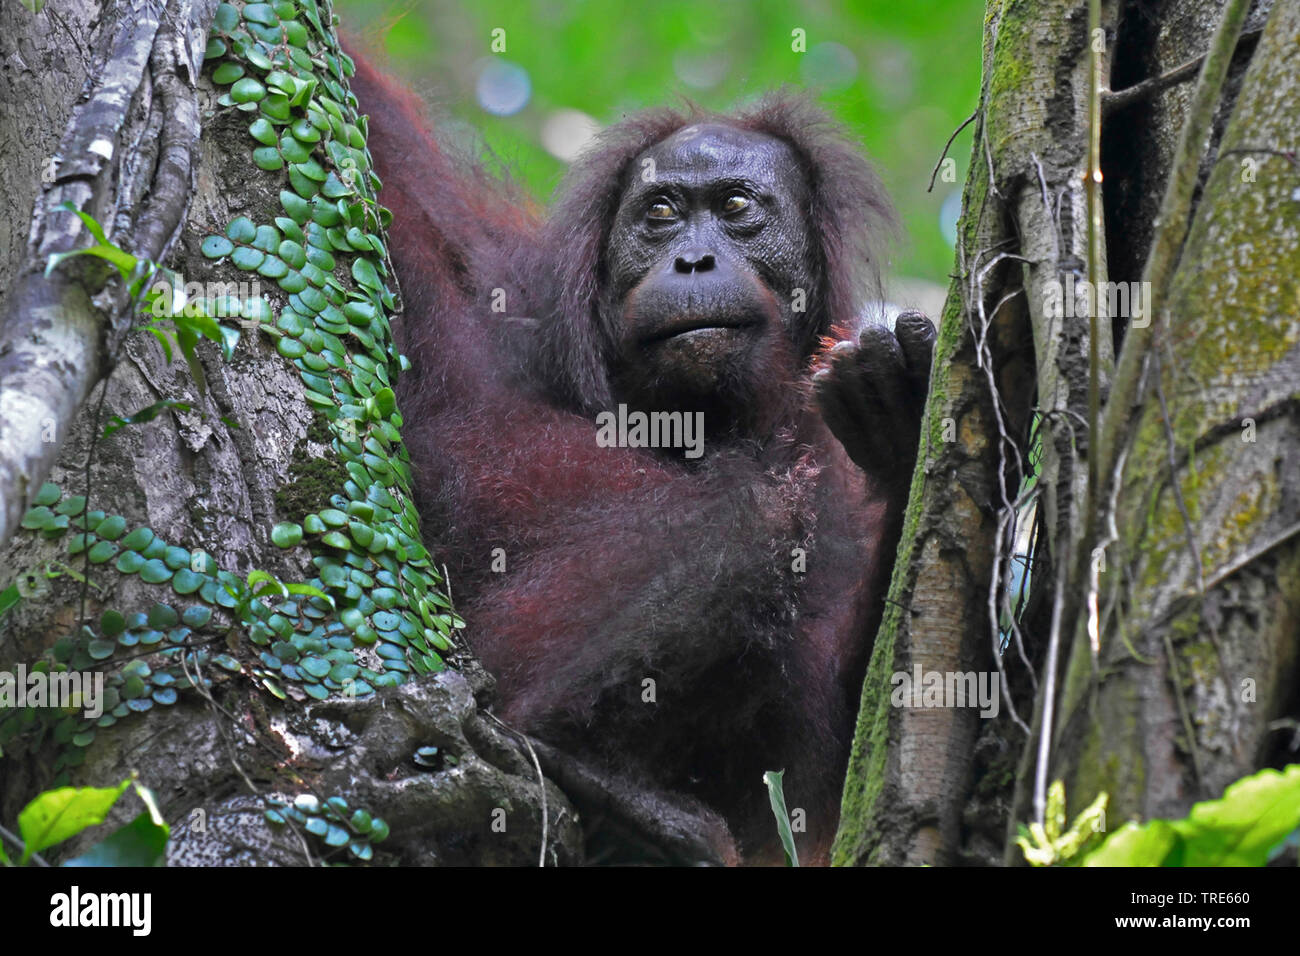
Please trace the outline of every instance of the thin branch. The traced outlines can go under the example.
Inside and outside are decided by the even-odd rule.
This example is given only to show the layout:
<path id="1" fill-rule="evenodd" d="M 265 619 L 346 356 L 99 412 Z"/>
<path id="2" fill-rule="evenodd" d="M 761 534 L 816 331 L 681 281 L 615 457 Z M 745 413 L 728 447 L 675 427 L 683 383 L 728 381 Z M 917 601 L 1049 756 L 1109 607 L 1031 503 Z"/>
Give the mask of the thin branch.
<path id="1" fill-rule="evenodd" d="M 1195 731 L 1190 714 L 1169 629 L 1165 628 L 1162 635 L 1165 652 L 1172 678 L 1171 682 L 1180 718 L 1187 741 L 1187 745 L 1198 789 L 1204 792 L 1205 778 Z"/>
<path id="2" fill-rule="evenodd" d="M 486 715 L 506 731 L 521 741 L 527 750 L 532 760 L 536 774 L 541 797 L 541 812 L 542 818 L 541 837 L 538 866 L 543 869 L 546 864 L 546 852 L 549 838 L 548 829 L 549 819 L 546 792 L 546 782 L 537 753 L 530 738 L 525 734 L 516 730 L 508 725 L 494 714 L 489 711 Z"/>
<path id="3" fill-rule="evenodd" d="M 1090 452 L 1088 456 L 1088 479 L 1090 488 L 1100 488 L 1099 456 L 1092 452 L 1091 444 L 1100 431 L 1101 388 L 1100 317 L 1102 274 L 1102 261 L 1104 254 L 1104 227 L 1101 191 L 1101 121 L 1102 53 L 1105 44 L 1096 42 L 1101 30 L 1101 0 L 1089 0 L 1089 86 L 1088 95 L 1089 121 L 1087 167 L 1085 171 L 1085 185 L 1087 208 L 1086 233 L 1088 278 L 1093 294 L 1092 306 L 1089 310 L 1088 429 Z"/>
<path id="4" fill-rule="evenodd" d="M 979 116 L 979 110 L 977 109 L 961 124 L 952 133 L 944 147 L 939 159 L 936 163 L 929 181 L 927 192 L 932 191 L 937 175 L 950 147 L 960 133 Z"/>
<path id="5" fill-rule="evenodd" d="M 1166 89 L 1184 82 L 1196 75 L 1205 60 L 1205 55 L 1200 55 L 1160 75 L 1152 77 L 1119 91 L 1105 91 L 1102 101 L 1103 118 L 1108 119 L 1115 113 L 1141 101 L 1154 97 Z M 1243 49 L 1257 40 L 1262 33 L 1261 29 L 1242 32 L 1238 44 L 1238 49 Z"/>
<path id="6" fill-rule="evenodd" d="M 1114 113 L 1138 102 L 1152 97 L 1170 87 L 1186 81 L 1196 75 L 1205 60 L 1205 56 L 1198 56 L 1164 74 L 1149 78 L 1122 90 L 1109 92 L 1104 96 L 1102 104 L 1103 115 L 1108 119 Z"/>
<path id="7" fill-rule="evenodd" d="M 26 845 L 24 841 L 5 827 L 0 826 L 0 838 L 6 839 L 19 850 L 25 851 Z M 29 858 L 40 867 L 48 867 L 51 865 L 38 853 L 33 853 Z"/>
<path id="8" fill-rule="evenodd" d="M 1206 579 L 1205 589 L 1212 589 L 1271 550 L 1300 534 L 1300 522 L 1290 526 L 1234 559 Z"/>
<path id="9" fill-rule="evenodd" d="M 1067 584 L 1069 561 L 1060 559 L 1057 564 L 1057 579 L 1053 594 L 1053 602 L 1046 663 L 1044 667 L 1043 690 L 1043 703 L 1036 760 L 1033 803 L 1035 820 L 1042 826 L 1045 820 L 1047 780 L 1055 714 L 1055 695 L 1061 638 L 1062 617 Z"/>

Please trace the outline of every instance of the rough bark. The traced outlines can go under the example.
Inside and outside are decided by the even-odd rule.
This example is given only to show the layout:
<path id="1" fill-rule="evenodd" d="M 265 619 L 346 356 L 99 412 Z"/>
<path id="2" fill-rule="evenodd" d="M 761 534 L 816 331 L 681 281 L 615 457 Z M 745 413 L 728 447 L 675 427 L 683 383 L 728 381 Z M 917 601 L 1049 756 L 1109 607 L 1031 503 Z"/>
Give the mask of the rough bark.
<path id="1" fill-rule="evenodd" d="M 1107 501 L 1089 504 L 1089 314 L 1082 301 L 1064 316 L 1050 308 L 1052 292 L 1089 276 L 1085 189 L 1090 95 L 1087 2 L 990 0 L 986 19 L 984 73 L 953 286 L 944 312 L 922 449 L 887 609 L 867 676 L 835 854 L 836 863 L 987 863 L 1020 857 L 1007 838 L 1033 814 L 1043 707 L 1048 690 L 1058 694 L 1048 779 L 1066 776 L 1074 811 L 1108 788 L 1121 815 L 1182 814 L 1192 802 L 1281 756 L 1268 724 L 1294 708 L 1295 602 L 1289 450 L 1292 392 L 1287 388 L 1293 321 L 1276 304 L 1288 297 L 1295 236 L 1284 219 L 1295 171 L 1279 83 L 1234 107 L 1244 75 L 1296 78 L 1296 66 L 1274 48 L 1267 68 L 1251 57 L 1270 3 L 1255 3 L 1222 85 L 1211 130 L 1196 152 L 1205 189 L 1168 301 L 1155 303 L 1171 317 L 1147 376 L 1162 389 L 1142 393 L 1144 405 L 1114 519 L 1121 532 L 1103 574 L 1102 660 L 1093 662 L 1086 634 L 1094 517 L 1105 534 Z M 1101 59 L 1106 226 L 1094 272 L 1104 282 L 1137 280 L 1158 233 L 1181 245 L 1186 223 L 1158 223 L 1156 215 L 1192 98 L 1191 87 L 1225 4 L 1200 0 L 1101 4 L 1105 51 Z M 889 698 L 896 673 L 994 668 L 1011 551 L 1036 507 L 1038 524 L 1030 602 L 999 664 L 1006 675 L 1002 716 L 981 724 L 972 708 L 896 708 Z M 1222 149 L 1268 148 L 1254 156 L 1272 186 L 1229 193 L 1245 153 L 1225 172 L 1218 143 L 1231 116 L 1234 127 Z M 1098 380 L 1104 402 L 1116 348 L 1134 314 L 1109 316 L 1099 296 Z M 1041 420 L 1042 450 L 1034 486 L 1019 484 L 1029 467 L 1031 410 Z M 1227 450 L 1253 416 L 1255 441 L 1229 460 Z M 1006 717 L 1011 707 L 1032 724 L 1029 734 Z M 1171 458 L 1186 511 L 1170 492 Z M 1110 95 L 1110 73 L 1127 92 Z"/>
<path id="2" fill-rule="evenodd" d="M 1300 512 L 1297 505 L 1300 325 L 1296 315 L 1299 232 L 1292 212 L 1300 179 L 1294 159 L 1269 151 L 1291 149 L 1300 113 L 1300 10 L 1293 4 L 1275 5 L 1222 138 L 1206 167 L 1211 169 L 1156 330 L 1146 370 L 1147 390 L 1123 473 L 1115 523 L 1120 538 L 1107 554 L 1099 601 L 1104 614 L 1100 652 L 1095 659 L 1085 632 L 1075 629 L 1052 774 L 1066 778 L 1071 806 L 1082 807 L 1101 789 L 1110 793 L 1110 827 L 1131 817 L 1180 816 L 1193 801 L 1219 795 L 1228 783 L 1282 756 L 1283 739 L 1270 724 L 1295 707 L 1300 613 Z"/>
<path id="3" fill-rule="evenodd" d="M 383 313 L 355 264 L 364 258 L 383 273 L 383 256 L 336 243 L 318 278 L 350 303 L 376 305 L 379 316 L 331 355 L 335 405 L 308 401 L 308 367 L 292 362 L 288 290 L 200 250 L 239 214 L 263 224 L 285 215 L 286 172 L 254 167 L 249 113 L 231 102 L 202 63 L 215 0 L 195 5 L 204 20 L 193 30 L 142 30 L 150 17 L 166 26 L 189 5 L 108 4 L 94 30 L 91 5 L 49 4 L 37 17 L 6 3 L 6 38 L 29 68 L 62 56 L 59 47 L 72 41 L 90 51 L 83 66 L 136 78 L 117 85 L 117 112 L 102 129 L 86 127 L 63 86 L 68 142 L 111 138 L 113 168 L 71 172 L 68 155 L 36 201 L 36 236 L 45 228 L 54 199 L 71 197 L 103 223 L 113 243 L 165 263 L 190 282 L 255 282 L 274 312 L 269 319 L 225 318 L 243 333 L 230 361 L 206 341 L 198 349 L 207 389 L 200 389 L 179 355 L 169 362 L 155 339 L 139 331 L 140 318 L 101 269 L 42 271 L 48 253 L 90 244 L 67 226 L 58 244 L 36 242 L 22 261 L 23 278 L 10 294 L 3 332 L 6 394 L 29 404 L 59 395 L 52 448 L 30 449 L 30 421 L 8 418 L 0 452 L 20 448 L 4 486 L 9 530 L 49 475 L 72 527 L 24 527 L 0 547 L 0 590 L 17 581 L 24 599 L 0 618 L 0 671 L 68 657 L 59 647 L 108 648 L 84 666 L 120 677 L 144 662 L 147 710 L 87 730 L 94 742 L 68 739 L 81 725 L 65 714 L 29 711 L 5 728 L 0 820 L 9 822 L 27 799 L 56 782 L 111 786 L 134 770 L 156 793 L 174 832 L 167 859 L 180 864 L 304 863 L 342 852 L 294 825 L 273 830 L 263 814 L 276 799 L 316 807 L 332 796 L 387 820 L 393 835 L 373 850 L 392 863 L 554 863 L 581 858 L 576 816 L 554 784 L 544 784 L 526 744 L 484 714 L 492 681 L 454 645 L 443 654 L 451 668 L 379 624 L 379 609 L 417 625 L 422 648 L 446 605 L 436 571 L 419 545 L 399 418 L 378 392 L 400 372 Z M 245 576 L 254 569 L 333 592 L 335 612 L 301 597 L 275 621 L 265 611 L 256 621 L 215 598 L 219 575 Z M 114 516 L 169 547 L 163 582 L 118 567 L 126 539 L 101 521 Z M 332 507 L 348 507 L 350 541 L 311 536 L 292 548 L 271 543 L 272 526 Z M 290 4 L 306 23 L 323 63 L 338 53 L 327 4 Z M 329 132 L 348 143 L 361 129 L 345 96 L 340 114 L 311 152 L 324 169 L 338 170 Z M 331 633 L 354 662 L 314 682 L 303 675 L 308 654 L 324 654 Z M 195 70 L 165 78 L 153 69 L 178 36 L 188 37 Z M 164 399 L 189 405 L 99 438 L 112 415 L 125 417 Z M 158 228 L 155 212 L 183 176 L 184 228 Z M 198 131 L 202 128 L 192 171 L 174 149 L 176 132 Z M 43 327 L 28 331 L 21 302 L 47 301 Z M 165 684 L 156 678 L 179 659 L 202 674 Z M 71 323 L 78 329 L 75 354 L 50 340 Z M 114 641 L 118 626 L 102 615 L 116 609 L 135 624 Z M 294 652 L 288 636 L 311 637 L 320 651 Z M 347 578 L 325 585 L 323 561 L 341 566 Z M 401 669 L 375 654 L 407 645 Z M 362 162 L 351 197 L 372 189 Z M 109 822 L 133 817 L 137 809 L 124 799 Z M 102 834 L 90 834 L 59 849 L 71 855 Z M 36 139 L 21 168 L 33 169 L 42 148 Z M 320 90 L 346 78 L 321 68 Z M 155 652 L 175 641 L 182 651 L 169 659 Z M 106 561 L 77 544 L 105 544 Z M 96 534 L 77 542 L 78 521 Z"/>

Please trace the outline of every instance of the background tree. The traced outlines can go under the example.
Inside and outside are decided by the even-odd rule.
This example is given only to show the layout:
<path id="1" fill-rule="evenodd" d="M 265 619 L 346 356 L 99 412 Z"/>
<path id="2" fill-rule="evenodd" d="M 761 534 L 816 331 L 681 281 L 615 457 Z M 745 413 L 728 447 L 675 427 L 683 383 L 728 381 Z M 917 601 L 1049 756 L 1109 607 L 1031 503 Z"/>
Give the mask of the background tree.
<path id="1" fill-rule="evenodd" d="M 1294 760 L 1296 659 L 1295 496 L 1289 492 L 1296 423 L 1294 377 L 1288 371 L 1300 327 L 1295 308 L 1295 228 L 1288 214 L 1299 182 L 1290 140 L 1296 100 L 1279 94 L 1300 79 L 1295 5 L 1260 3 L 1089 4 L 1041 2 L 990 2 L 986 22 L 984 75 L 954 281 L 945 310 L 929 410 L 929 447 L 914 476 L 912 510 L 866 686 L 837 852 L 839 862 L 941 863 L 1021 857 L 1003 829 L 1045 815 L 1048 781 L 1063 777 L 1073 813 L 1106 792 L 1111 830 L 1126 819 L 1177 815 L 1252 770 Z M 999 719 L 980 725 L 973 709 L 899 709 L 889 706 L 889 675 L 915 666 L 940 671 L 1003 669 L 1010 694 Z M 1013 605 L 1009 581 L 1030 576 L 1030 599 Z M 1087 281 L 1102 292 L 1095 307 L 1074 293 Z"/>

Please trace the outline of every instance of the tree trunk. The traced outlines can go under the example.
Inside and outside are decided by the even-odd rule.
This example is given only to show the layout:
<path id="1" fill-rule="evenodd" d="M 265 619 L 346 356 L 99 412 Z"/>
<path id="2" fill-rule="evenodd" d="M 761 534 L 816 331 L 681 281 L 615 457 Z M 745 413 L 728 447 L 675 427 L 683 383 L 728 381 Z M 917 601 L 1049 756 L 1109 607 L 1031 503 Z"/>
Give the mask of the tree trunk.
<path id="1" fill-rule="evenodd" d="M 1293 436 L 1297 423 L 1293 384 L 1295 227 L 1288 218 L 1300 180 L 1293 155 L 1296 8 L 1271 5 L 1182 0 L 1100 4 L 1100 34 L 1089 30 L 1088 3 L 1064 0 L 990 0 L 986 20 L 984 75 L 953 284 L 943 319 L 921 455 L 888 605 L 867 678 L 834 859 L 848 864 L 1017 861 L 1016 825 L 1042 818 L 1045 782 L 1064 777 L 1072 813 L 1107 791 L 1111 829 L 1130 817 L 1176 816 L 1254 769 L 1285 762 L 1279 719 L 1295 712 L 1297 569 Z M 998 718 L 982 723 L 970 706 L 919 708 L 891 702 L 894 675 L 994 668 L 1005 693 Z M 1088 182 L 1092 51 L 1097 50 L 1104 229 L 1090 248 Z M 1155 278 L 1155 306 L 1098 294 L 1094 311 L 1072 292 L 1087 278 L 1120 284 Z M 1029 599 L 1012 607 L 1013 558 L 1031 564 Z M 1045 705 L 1054 708 L 1047 747 L 1039 750 Z M 1116 374 L 1124 384 L 1122 398 L 1103 404 Z"/>
<path id="2" fill-rule="evenodd" d="M 1270 724 L 1295 710 L 1300 628 L 1300 506 L 1295 477 L 1300 474 L 1300 407 L 1299 226 L 1294 215 L 1300 176 L 1295 160 L 1274 150 L 1291 150 L 1300 116 L 1300 7 L 1277 3 L 1255 51 L 1223 133 L 1202 164 L 1208 175 L 1160 316 L 1145 373 L 1150 383 L 1132 431 L 1098 594 L 1104 640 L 1094 655 L 1084 627 L 1074 628 L 1051 775 L 1067 779 L 1070 806 L 1083 807 L 1101 790 L 1109 792 L 1111 821 L 1180 815 L 1191 802 L 1219 795 L 1228 783 L 1282 757 L 1285 740 Z"/>
<path id="3" fill-rule="evenodd" d="M 0 670 L 36 665 L 104 675 L 104 714 L 30 707 L 0 716 L 4 769 L 0 821 L 8 823 L 36 792 L 61 782 L 106 787 L 134 772 L 155 792 L 173 831 L 166 858 L 173 863 L 297 863 L 380 855 L 404 863 L 549 863 L 576 860 L 580 844 L 572 811 L 523 743 L 479 710 L 491 680 L 463 654 L 446 588 L 422 543 L 391 385 L 401 371 L 388 320 L 399 311 L 364 136 L 327 3 L 307 0 L 235 7 L 210 0 L 120 1 L 99 10 L 85 1 L 51 4 L 36 14 L 10 3 L 0 13 L 7 75 L 1 131 L 10 196 L 35 196 L 36 204 L 12 203 L 2 267 L 13 280 L 0 312 L 0 529 L 0 589 L 19 601 L 0 616 Z M 65 200 L 94 217 L 123 254 L 165 263 L 226 330 L 212 339 L 238 342 L 231 355 L 207 339 L 194 348 L 195 368 L 140 329 L 173 298 L 132 300 L 128 279 L 89 256 L 66 259 L 45 276 L 49 256 L 95 242 L 77 217 L 56 207 Z M 57 133 L 49 118 L 66 124 L 52 171 L 43 175 Z M 48 82 L 78 72 L 94 81 L 74 108 L 81 82 Z M 184 345 L 186 324 L 178 319 L 170 349 Z M 84 848 L 89 835 L 59 847 L 62 856 Z M 105 436 L 105 425 L 151 410 Z M 113 820 L 135 816 L 124 799 Z"/>

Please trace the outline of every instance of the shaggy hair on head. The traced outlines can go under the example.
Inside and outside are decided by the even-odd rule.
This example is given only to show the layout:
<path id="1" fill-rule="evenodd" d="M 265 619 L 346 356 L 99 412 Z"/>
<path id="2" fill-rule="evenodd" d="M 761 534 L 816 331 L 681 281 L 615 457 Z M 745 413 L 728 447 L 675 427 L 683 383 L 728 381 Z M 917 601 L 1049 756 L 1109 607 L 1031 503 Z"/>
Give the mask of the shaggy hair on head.
<path id="1" fill-rule="evenodd" d="M 797 330 L 797 344 L 805 358 L 832 328 L 852 329 L 866 297 L 880 295 L 879 252 L 897 230 L 897 219 L 878 176 L 844 128 L 806 95 L 781 89 L 732 114 L 712 113 L 689 103 L 684 109 L 662 108 L 639 113 L 603 131 L 564 177 L 537 241 L 525 255 L 524 288 L 554 288 L 553 300 L 537 304 L 543 315 L 543 350 L 552 380 L 563 396 L 584 410 L 609 404 L 608 366 L 616 337 L 608 315 L 601 315 L 599 291 L 604 287 L 605 253 L 610 226 L 638 156 L 687 125 L 717 124 L 771 136 L 790 145 L 801 163 L 810 207 L 804 212 L 816 242 L 814 272 L 818 285 L 806 323 Z"/>

